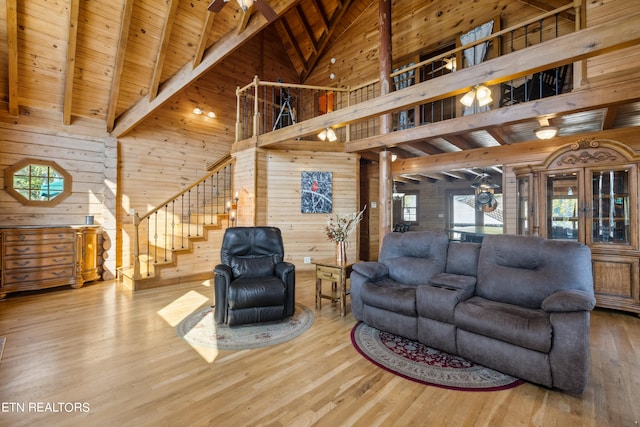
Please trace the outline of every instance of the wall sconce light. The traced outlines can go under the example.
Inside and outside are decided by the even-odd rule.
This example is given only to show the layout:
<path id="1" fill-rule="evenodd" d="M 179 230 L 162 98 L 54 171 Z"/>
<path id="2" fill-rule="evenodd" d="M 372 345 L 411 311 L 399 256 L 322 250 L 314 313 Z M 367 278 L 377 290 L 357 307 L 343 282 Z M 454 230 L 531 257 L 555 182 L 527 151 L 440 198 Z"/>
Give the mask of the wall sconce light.
<path id="1" fill-rule="evenodd" d="M 547 118 L 539 119 L 539 124 L 541 126 L 533 131 L 538 139 L 550 139 L 556 136 L 559 130 L 556 126 L 551 126 Z"/>
<path id="2" fill-rule="evenodd" d="M 333 142 L 337 140 L 337 136 L 335 132 L 332 128 L 328 127 L 319 133 L 318 136 L 322 141 L 328 140 L 331 142 Z"/>
<path id="3" fill-rule="evenodd" d="M 196 106 L 192 111 L 194 114 L 198 115 L 202 115 L 204 114 L 209 117 L 210 118 L 214 118 L 217 116 L 216 115 L 211 108 L 203 108 L 199 106 Z M 205 113 L 207 110 L 206 115 Z"/>
<path id="4" fill-rule="evenodd" d="M 473 103 L 476 98 L 479 106 L 484 106 L 492 102 L 491 92 L 489 88 L 482 84 L 474 86 L 474 88 L 463 96 L 460 101 L 464 106 L 470 107 Z"/>

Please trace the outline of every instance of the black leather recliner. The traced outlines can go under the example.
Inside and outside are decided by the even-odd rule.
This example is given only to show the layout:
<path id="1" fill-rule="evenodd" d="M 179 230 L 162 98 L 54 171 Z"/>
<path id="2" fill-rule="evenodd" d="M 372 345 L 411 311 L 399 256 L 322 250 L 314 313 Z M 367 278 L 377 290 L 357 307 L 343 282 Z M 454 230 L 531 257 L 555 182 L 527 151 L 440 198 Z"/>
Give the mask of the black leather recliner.
<path id="1" fill-rule="evenodd" d="M 295 306 L 295 267 L 292 263 L 284 262 L 284 249 L 280 229 L 273 227 L 232 227 L 225 231 L 221 251 L 221 263 L 215 267 L 215 286 L 214 314 L 216 323 L 234 325 L 265 322 L 279 320 L 293 315 Z"/>

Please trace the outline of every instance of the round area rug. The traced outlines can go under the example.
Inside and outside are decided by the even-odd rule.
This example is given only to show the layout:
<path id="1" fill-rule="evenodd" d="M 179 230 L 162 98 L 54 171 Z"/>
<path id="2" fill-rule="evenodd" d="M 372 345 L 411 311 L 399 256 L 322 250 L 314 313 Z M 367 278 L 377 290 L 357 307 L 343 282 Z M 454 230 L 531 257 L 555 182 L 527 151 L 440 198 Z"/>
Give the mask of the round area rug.
<path id="1" fill-rule="evenodd" d="M 367 359 L 383 369 L 410 380 L 429 385 L 456 390 L 471 391 L 491 391 L 508 389 L 522 384 L 524 381 L 476 364 L 458 356 L 451 355 L 445 352 L 431 348 L 417 342 L 386 332 L 380 331 L 359 321 L 354 327 L 351 333 L 352 342 L 357 351 Z"/>
<path id="2" fill-rule="evenodd" d="M 286 342 L 300 335 L 309 329 L 314 321 L 314 314 L 310 309 L 300 304 L 296 304 L 294 315 L 281 321 L 263 323 L 259 324 L 241 325 L 230 327 L 226 325 L 217 325 L 214 319 L 214 309 L 208 306 L 189 315 L 177 325 L 177 335 L 181 337 L 194 346 L 213 348 L 220 350 L 240 350 L 265 347 Z"/>

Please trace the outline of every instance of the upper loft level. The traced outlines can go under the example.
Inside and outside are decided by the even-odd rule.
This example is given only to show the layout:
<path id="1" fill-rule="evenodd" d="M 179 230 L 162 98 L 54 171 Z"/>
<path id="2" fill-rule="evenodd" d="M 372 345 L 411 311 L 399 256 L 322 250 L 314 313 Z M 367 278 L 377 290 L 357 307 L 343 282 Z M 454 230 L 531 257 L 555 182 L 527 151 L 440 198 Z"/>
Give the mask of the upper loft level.
<path id="1" fill-rule="evenodd" d="M 640 106 L 637 95 L 638 76 L 598 87 L 589 81 L 587 61 L 606 61 L 606 54 L 637 43 L 638 35 L 631 16 L 621 19 L 613 25 L 600 25 L 581 29 L 579 10 L 572 3 L 503 29 L 499 16 L 459 36 L 455 44 L 415 58 L 397 61 L 395 69 L 389 77 L 392 92 L 384 95 L 380 80 L 370 81 L 356 87 L 330 87 L 298 85 L 281 82 L 262 82 L 259 78 L 237 91 L 236 147 L 254 143 L 261 147 L 278 146 L 357 152 L 376 161 L 378 152 L 390 148 L 399 158 L 409 158 L 517 143 L 536 139 L 535 130 L 547 126 L 556 128 L 560 136 L 640 124 Z M 389 132 L 381 131 L 381 117 L 391 115 Z M 331 141 L 325 136 L 335 134 L 335 140 Z M 328 140 L 318 143 L 323 135 Z"/>

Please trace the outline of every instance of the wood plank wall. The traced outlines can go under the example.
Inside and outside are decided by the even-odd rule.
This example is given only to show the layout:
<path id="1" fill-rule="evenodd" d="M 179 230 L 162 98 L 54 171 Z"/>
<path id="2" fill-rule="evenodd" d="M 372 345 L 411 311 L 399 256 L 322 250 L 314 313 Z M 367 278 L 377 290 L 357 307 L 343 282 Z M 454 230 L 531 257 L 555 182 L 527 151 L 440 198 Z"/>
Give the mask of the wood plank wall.
<path id="1" fill-rule="evenodd" d="M 299 270 L 307 270 L 315 268 L 312 264 L 304 264 L 304 257 L 311 257 L 311 261 L 335 256 L 335 245 L 326 238 L 324 227 L 331 214 L 301 214 L 301 171 L 324 171 L 332 173 L 333 213 L 348 214 L 358 211 L 359 189 L 359 156 L 351 154 L 269 150 L 265 155 L 266 171 L 264 182 L 268 183 L 263 201 L 257 201 L 258 206 L 264 206 L 264 211 L 257 214 L 260 221 L 256 225 L 267 225 L 279 227 L 282 231 L 285 247 L 285 256 L 287 260 L 294 263 Z M 358 243 L 355 232 L 349 239 L 348 259 L 356 259 Z"/>
<path id="2" fill-rule="evenodd" d="M 586 78 L 591 87 L 602 86 L 622 80 L 624 81 L 631 80 L 640 78 L 640 69 L 637 65 L 640 61 L 640 46 L 634 46 L 614 52 L 600 56 L 587 60 L 587 73 Z M 638 13 L 639 7 L 638 1 L 632 0 L 616 0 L 611 1 L 587 2 L 587 26 L 593 26 L 603 24 L 622 17 L 634 12 Z"/>
<path id="3" fill-rule="evenodd" d="M 31 126 L 10 125 L 2 124 L 0 128 L 0 188 L 6 188 L 4 169 L 25 158 L 54 161 L 72 176 L 72 194 L 56 206 L 44 207 L 24 206 L 5 191 L 0 191 L 0 225 L 6 226 L 19 225 L 70 225 L 85 224 L 85 215 L 94 215 L 95 223 L 104 226 L 103 247 L 105 252 L 99 262 L 104 270 L 103 276 L 106 280 L 115 277 L 115 232 L 116 162 L 116 141 L 109 137 L 100 138 L 77 135 L 52 135 L 50 129 L 38 129 Z"/>

